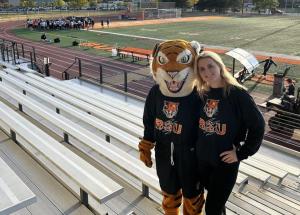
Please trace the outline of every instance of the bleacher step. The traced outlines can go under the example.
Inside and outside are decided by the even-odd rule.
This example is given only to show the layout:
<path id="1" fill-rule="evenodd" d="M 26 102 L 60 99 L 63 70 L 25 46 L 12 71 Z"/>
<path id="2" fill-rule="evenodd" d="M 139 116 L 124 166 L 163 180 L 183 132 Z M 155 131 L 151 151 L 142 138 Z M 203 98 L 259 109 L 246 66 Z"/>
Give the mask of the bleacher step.
<path id="1" fill-rule="evenodd" d="M 280 182 L 288 175 L 288 172 L 286 171 L 265 163 L 257 160 L 250 157 L 250 158 L 244 160 L 243 162 L 249 165 L 266 172 L 279 179 L 279 183 Z"/>
<path id="2" fill-rule="evenodd" d="M 297 177 L 299 177 L 300 175 L 300 168 L 295 167 L 277 159 L 272 158 L 268 156 L 263 155 L 259 153 L 258 153 L 253 156 L 253 159 L 257 160 L 261 162 L 263 162 L 270 165 L 275 166 L 284 170 Z"/>
<path id="3" fill-rule="evenodd" d="M 283 187 L 279 187 L 273 184 L 266 184 L 264 188 L 270 192 L 274 193 L 275 194 L 284 198 L 284 199 L 288 200 L 293 204 L 295 204 L 295 206 L 299 211 L 300 209 L 300 198 L 299 193 L 297 193 L 291 190 L 287 190 L 287 188 Z"/>
<path id="4" fill-rule="evenodd" d="M 73 146 L 63 142 L 64 145 L 73 152 L 87 161 L 102 172 L 124 187 L 124 192 L 118 196 L 106 202 L 106 205 L 115 210 L 129 210 L 144 212 L 140 214 L 153 214 L 157 215 L 162 214 L 160 208 L 160 203 L 161 199 L 153 198 L 157 201 L 153 201 L 142 196 L 140 191 L 140 182 L 112 163 L 102 156 L 89 149 L 82 144 L 78 141 L 72 140 Z"/>
<path id="5" fill-rule="evenodd" d="M 239 206 L 239 207 L 245 211 L 246 211 L 251 214 L 258 215 L 270 215 L 270 214 L 254 206 L 246 201 L 241 199 L 240 196 L 234 193 L 232 193 L 229 198 L 229 202 L 233 203 L 234 204 Z"/>
<path id="6" fill-rule="evenodd" d="M 43 168 L 30 156 L 15 143 L 11 140 L 0 143 L 0 149 L 1 157 L 5 158 L 11 167 L 33 192 L 36 194 L 38 201 L 32 205 L 21 211 L 16 212 L 23 215 L 29 213 L 27 214 L 40 215 L 40 214 L 47 215 L 55 215 L 70 211 L 71 208 L 72 214 L 77 215 L 83 214 L 88 215 L 93 215 L 85 206 L 79 204 L 79 200 L 50 174 Z M 78 203 L 78 207 L 72 207 Z"/>
<path id="7" fill-rule="evenodd" d="M 245 215 L 253 215 L 250 213 L 238 206 L 229 201 L 227 201 L 226 206 L 227 210 L 234 211 L 234 214 Z"/>
<path id="8" fill-rule="evenodd" d="M 291 213 L 273 204 L 269 202 L 265 199 L 258 197 L 254 194 L 252 193 L 247 193 L 247 195 L 246 196 L 253 201 L 259 202 L 261 204 L 273 210 L 270 210 L 270 214 L 276 214 L 289 215 L 293 215 L 293 213 Z"/>
<path id="9" fill-rule="evenodd" d="M 295 205 L 290 205 L 286 198 L 281 197 L 269 192 L 268 190 L 262 189 L 257 190 L 255 187 L 251 186 L 247 186 L 244 191 L 246 195 L 252 198 L 252 199 L 256 199 L 259 202 L 265 202 L 264 204 L 269 206 L 270 207 L 275 208 L 275 209 L 283 214 L 300 214 L 300 210 L 296 209 L 298 208 L 292 207 Z"/>
<path id="10" fill-rule="evenodd" d="M 9 139 L 9 138 L 1 129 L 0 127 L 0 145 L 1 143 L 1 142 Z"/>
<path id="11" fill-rule="evenodd" d="M 33 124 L 35 125 L 46 133 L 53 138 L 59 142 L 63 141 L 63 137 L 60 136 L 55 132 L 48 128 L 50 127 L 46 125 L 44 125 L 42 120 L 38 121 L 32 118 L 32 116 L 30 116 L 26 113 L 22 112 L 18 110 L 17 112 L 32 123 Z"/>
<path id="12" fill-rule="evenodd" d="M 260 209 L 268 213 L 268 214 L 275 215 L 283 215 L 272 208 L 268 207 L 270 205 L 265 205 L 263 201 L 259 201 L 256 199 L 250 198 L 249 196 L 241 194 L 236 194 L 240 199 L 246 202 L 247 202 L 255 207 Z M 283 214 L 286 215 L 288 214 Z"/>
<path id="13" fill-rule="evenodd" d="M 240 171 L 245 174 L 248 175 L 262 183 L 261 186 L 263 186 L 271 177 L 271 175 L 254 167 L 253 167 L 242 162 L 240 164 L 239 171 Z"/>

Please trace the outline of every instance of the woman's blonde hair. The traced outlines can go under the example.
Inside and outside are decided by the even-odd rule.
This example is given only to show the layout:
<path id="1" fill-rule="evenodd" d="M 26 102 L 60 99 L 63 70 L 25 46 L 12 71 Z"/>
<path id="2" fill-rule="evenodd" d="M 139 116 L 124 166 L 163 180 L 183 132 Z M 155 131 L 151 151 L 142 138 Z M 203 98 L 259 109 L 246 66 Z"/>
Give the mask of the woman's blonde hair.
<path id="1" fill-rule="evenodd" d="M 238 82 L 227 69 L 223 61 L 219 55 L 213 52 L 209 51 L 203 51 L 200 55 L 196 57 L 195 63 L 194 66 L 194 70 L 196 74 L 197 80 L 197 87 L 200 95 L 202 98 L 204 93 L 209 91 L 211 89 L 210 88 L 207 84 L 201 77 L 198 71 L 199 71 L 198 64 L 200 60 L 206 58 L 210 58 L 218 65 L 220 69 L 220 73 L 221 77 L 224 82 L 224 94 L 225 96 L 229 94 L 231 87 L 235 86 L 239 88 L 246 89 L 246 87 L 245 87 L 239 83 Z"/>

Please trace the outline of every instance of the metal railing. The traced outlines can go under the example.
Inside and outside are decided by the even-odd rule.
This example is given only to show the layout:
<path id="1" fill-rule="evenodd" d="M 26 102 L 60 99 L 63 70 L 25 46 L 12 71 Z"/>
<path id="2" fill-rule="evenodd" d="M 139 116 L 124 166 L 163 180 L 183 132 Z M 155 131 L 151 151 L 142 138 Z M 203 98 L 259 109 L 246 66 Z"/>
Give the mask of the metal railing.
<path id="1" fill-rule="evenodd" d="M 119 66 L 113 65 L 107 62 L 98 62 L 83 58 L 76 57 L 73 63 L 68 66 L 64 71 L 61 71 L 61 79 L 66 80 L 76 78 L 83 78 L 99 84 L 104 84 L 118 90 L 145 98 L 149 90 L 153 84 L 153 82 L 147 82 L 148 87 L 138 83 L 139 79 L 151 79 L 149 75 L 145 75 Z M 17 42 L 5 39 L 0 39 L 0 58 L 4 61 L 14 64 L 25 63 L 29 63 L 30 68 L 46 75 L 49 76 L 50 72 L 50 64 L 45 62 L 46 56 L 37 53 L 34 47 L 27 44 Z M 138 84 L 141 88 L 141 90 L 137 86 Z"/>
<path id="2" fill-rule="evenodd" d="M 137 79 L 143 79 L 149 77 L 149 76 L 135 72 L 122 68 L 107 64 L 108 63 L 101 63 L 90 60 L 80 58 L 76 57 L 75 60 L 78 66 L 78 78 L 82 78 L 90 80 L 99 84 L 104 84 L 123 91 L 129 94 L 131 90 L 129 84 Z M 68 78 L 68 74 L 66 74 Z"/>
<path id="3" fill-rule="evenodd" d="M 2 61 L 14 64 L 14 65 L 22 63 L 30 63 L 30 68 L 46 75 L 47 76 L 49 76 L 49 68 L 50 64 L 45 63 L 45 59 L 49 58 L 48 57 L 41 54 L 37 55 L 34 47 L 32 46 L 5 39 L 0 39 L 0 57 Z"/>
<path id="4" fill-rule="evenodd" d="M 25 45 L 22 43 L 20 43 L 13 41 L 5 39 L 0 39 L 0 50 L 1 60 L 5 61 L 6 62 L 10 62 L 14 64 L 16 64 L 20 63 L 21 58 L 22 60 L 22 62 L 30 62 L 33 64 L 35 61 L 36 63 L 36 57 L 35 48 L 31 46 Z M 33 55 L 32 56 L 32 57 L 29 56 Z"/>

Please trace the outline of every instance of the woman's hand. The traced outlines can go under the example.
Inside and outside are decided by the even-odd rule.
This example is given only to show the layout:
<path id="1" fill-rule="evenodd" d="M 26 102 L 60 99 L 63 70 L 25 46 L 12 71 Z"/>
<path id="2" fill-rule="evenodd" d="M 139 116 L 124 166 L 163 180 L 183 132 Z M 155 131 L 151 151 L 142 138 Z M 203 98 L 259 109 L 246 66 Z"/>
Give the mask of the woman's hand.
<path id="1" fill-rule="evenodd" d="M 238 160 L 236 152 L 236 148 L 233 144 L 233 149 L 228 151 L 225 151 L 220 154 L 220 157 L 222 157 L 222 160 L 223 162 L 231 164 L 231 163 L 238 162 Z"/>

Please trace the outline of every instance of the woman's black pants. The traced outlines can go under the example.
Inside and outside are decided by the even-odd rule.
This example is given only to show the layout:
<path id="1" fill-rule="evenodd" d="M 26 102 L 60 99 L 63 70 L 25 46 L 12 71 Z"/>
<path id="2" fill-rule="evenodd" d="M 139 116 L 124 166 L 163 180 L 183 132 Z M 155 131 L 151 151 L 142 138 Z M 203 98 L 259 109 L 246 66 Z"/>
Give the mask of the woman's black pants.
<path id="1" fill-rule="evenodd" d="M 199 162 L 199 173 L 200 181 L 207 191 L 207 195 L 206 199 L 205 208 L 206 215 L 225 215 L 225 205 L 233 188 L 237 178 L 238 170 L 239 166 L 239 162 L 233 163 L 234 164 L 229 164 L 222 162 L 217 166 L 213 166 L 208 164 L 204 162 Z"/>

